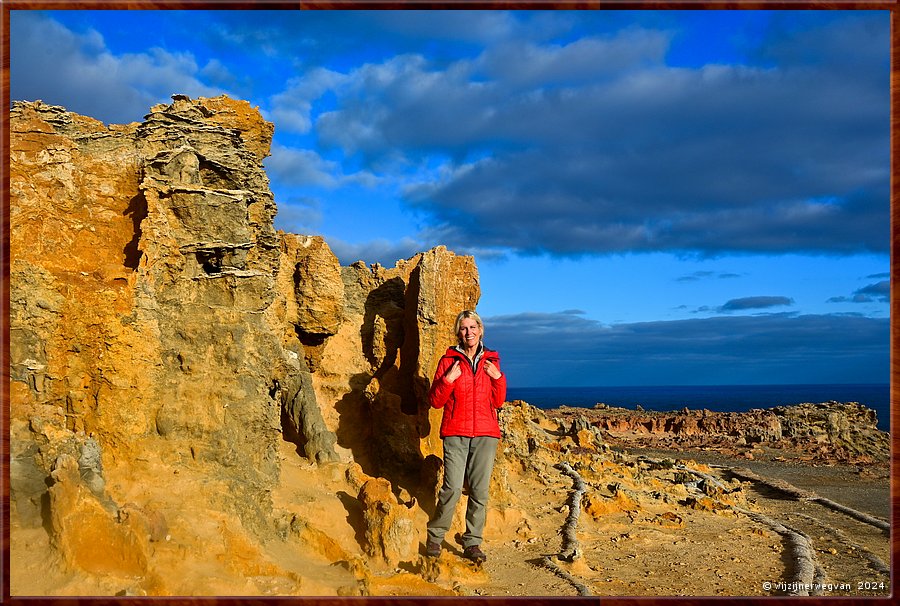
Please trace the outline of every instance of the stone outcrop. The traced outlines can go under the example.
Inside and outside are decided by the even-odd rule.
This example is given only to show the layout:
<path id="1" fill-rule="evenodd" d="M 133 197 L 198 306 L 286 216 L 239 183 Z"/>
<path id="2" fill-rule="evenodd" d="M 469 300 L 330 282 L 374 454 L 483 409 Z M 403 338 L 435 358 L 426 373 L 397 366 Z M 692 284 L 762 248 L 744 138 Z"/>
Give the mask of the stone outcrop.
<path id="1" fill-rule="evenodd" d="M 242 498 L 232 501 L 249 524 L 264 529 L 266 512 L 265 491 L 278 477 L 274 451 L 280 432 L 279 403 L 268 394 L 282 367 L 283 354 L 264 313 L 276 297 L 274 276 L 279 256 L 278 240 L 271 223 L 276 209 L 261 163 L 273 131 L 248 104 L 221 99 L 202 104 L 177 95 L 171 105 L 154 107 L 143 123 L 110 127 L 40 103 L 16 105 L 11 114 L 11 325 L 12 421 L 14 448 L 34 448 L 26 423 L 52 426 L 54 436 L 38 446 L 43 452 L 84 435 L 95 436 L 107 457 L 133 457 L 155 438 L 166 439 L 166 447 L 155 449 L 177 460 L 186 457 L 207 461 L 220 468 Z M 39 455 L 36 464 L 46 471 L 53 462 Z"/>
<path id="2" fill-rule="evenodd" d="M 261 541 L 276 536 L 271 494 L 279 479 L 278 445 L 285 439 L 295 442 L 300 454 L 316 464 L 354 463 L 411 494 L 420 491 L 421 469 L 427 469 L 426 493 L 434 490 L 439 471 L 424 461 L 440 452 L 436 418 L 424 399 L 437 361 L 452 338 L 452 324 L 458 310 L 476 307 L 480 292 L 474 260 L 438 247 L 388 268 L 359 262 L 343 268 L 322 238 L 276 232 L 273 223 L 276 207 L 262 163 L 269 151 L 273 129 L 248 103 L 225 98 L 191 99 L 177 94 L 171 103 L 155 106 L 140 124 L 109 125 L 39 102 L 14 104 L 10 117 L 10 291 L 11 495 L 16 523 L 35 528 L 52 518 L 55 538 L 71 564 L 83 563 L 76 526 L 67 523 L 66 506 L 93 512 L 94 531 L 122 535 L 114 542 L 133 546 L 128 570 L 143 567 L 145 547 L 125 535 L 123 507 L 133 497 L 118 480 L 135 461 L 169 471 L 143 479 L 149 491 L 175 491 L 176 477 L 213 478 L 228 488 L 208 505 L 237 516 L 241 525 Z M 131 511 L 143 511 L 147 503 L 130 502 Z M 80 465 L 76 483 L 70 462 Z"/>
<path id="3" fill-rule="evenodd" d="M 103 503 L 81 480 L 78 463 L 69 455 L 62 455 L 57 460 L 52 475 L 53 485 L 49 488 L 51 524 L 55 546 L 67 564 L 95 574 L 139 575 L 146 573 L 149 535 L 135 524 L 136 518 L 132 517 L 120 521 L 114 508 Z"/>
<path id="4" fill-rule="evenodd" d="M 563 407 L 552 414 L 562 423 L 592 427 L 601 434 L 601 439 L 611 443 L 644 447 L 717 449 L 724 453 L 752 458 L 755 450 L 767 447 L 792 452 L 808 461 L 867 463 L 885 463 L 890 460 L 890 435 L 877 429 L 876 412 L 856 402 L 827 402 L 784 406 L 740 412 L 714 412 L 707 410 L 656 411 L 636 410 L 612 407 L 601 404 L 590 410 Z"/>
<path id="5" fill-rule="evenodd" d="M 780 419 L 783 440 L 792 448 L 799 449 L 808 447 L 821 457 L 833 457 L 839 460 L 849 460 L 886 462 L 890 460 L 890 435 L 877 429 L 877 415 L 874 410 L 855 402 L 844 403 L 833 402 L 776 407 L 770 410 Z"/>
<path id="6" fill-rule="evenodd" d="M 391 568 L 396 567 L 400 562 L 413 560 L 417 554 L 418 539 L 413 518 L 407 506 L 400 503 L 392 491 L 390 482 L 383 478 L 372 478 L 361 487 L 358 498 L 362 505 L 365 527 L 365 550 L 367 554 Z"/>

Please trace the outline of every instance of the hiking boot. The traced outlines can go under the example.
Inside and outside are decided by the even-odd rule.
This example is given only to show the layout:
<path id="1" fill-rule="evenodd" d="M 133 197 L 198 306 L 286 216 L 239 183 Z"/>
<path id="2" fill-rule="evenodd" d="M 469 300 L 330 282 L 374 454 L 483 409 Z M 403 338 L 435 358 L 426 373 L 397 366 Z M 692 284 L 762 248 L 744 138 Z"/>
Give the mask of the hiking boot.
<path id="1" fill-rule="evenodd" d="M 463 552 L 464 557 L 476 563 L 482 563 L 486 561 L 487 557 L 477 544 L 472 546 L 466 547 Z"/>
<path id="2" fill-rule="evenodd" d="M 429 557 L 439 557 L 441 554 L 441 547 L 440 543 L 436 542 L 428 541 L 425 548 L 425 555 Z"/>

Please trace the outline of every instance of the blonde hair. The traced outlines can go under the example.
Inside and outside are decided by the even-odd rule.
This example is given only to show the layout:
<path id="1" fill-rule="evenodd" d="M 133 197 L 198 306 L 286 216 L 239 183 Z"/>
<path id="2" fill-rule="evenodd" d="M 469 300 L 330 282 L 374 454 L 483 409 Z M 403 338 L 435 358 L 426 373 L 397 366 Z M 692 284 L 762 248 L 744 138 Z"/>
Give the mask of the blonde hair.
<path id="1" fill-rule="evenodd" d="M 478 314 L 473 310 L 464 310 L 459 313 L 455 321 L 454 328 L 454 334 L 459 340 L 459 333 L 462 320 L 467 319 L 473 319 L 479 327 L 481 331 L 481 335 L 482 341 L 484 336 L 484 325 L 482 320 Z"/>

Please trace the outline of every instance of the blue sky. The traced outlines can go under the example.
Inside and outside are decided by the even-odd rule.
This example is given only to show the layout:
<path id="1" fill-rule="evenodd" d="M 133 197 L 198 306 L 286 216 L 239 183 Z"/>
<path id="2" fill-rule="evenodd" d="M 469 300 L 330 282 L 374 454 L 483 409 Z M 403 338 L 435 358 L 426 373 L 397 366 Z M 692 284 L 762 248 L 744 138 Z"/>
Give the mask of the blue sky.
<path id="1" fill-rule="evenodd" d="M 439 244 L 477 259 L 483 294 L 478 309 L 487 322 L 486 343 L 500 352 L 511 383 L 517 386 L 881 382 L 889 379 L 889 12 L 883 11 L 11 11 L 10 27 L 11 99 L 40 99 L 114 124 L 141 120 L 151 106 L 178 94 L 246 98 L 276 125 L 271 155 L 265 162 L 279 211 L 275 226 L 289 232 L 323 235 L 345 265 L 358 259 L 388 265 Z"/>

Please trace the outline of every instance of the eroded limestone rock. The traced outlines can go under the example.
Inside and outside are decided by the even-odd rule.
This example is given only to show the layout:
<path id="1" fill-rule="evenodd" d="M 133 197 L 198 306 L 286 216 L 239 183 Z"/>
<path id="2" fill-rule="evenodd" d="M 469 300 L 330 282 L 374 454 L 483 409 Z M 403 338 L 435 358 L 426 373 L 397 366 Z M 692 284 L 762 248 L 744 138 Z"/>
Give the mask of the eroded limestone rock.
<path id="1" fill-rule="evenodd" d="M 396 567 L 400 562 L 412 560 L 416 556 L 418 544 L 418 538 L 409 509 L 406 505 L 401 504 L 391 490 L 391 484 L 385 478 L 374 478 L 364 483 L 357 498 L 362 503 L 365 528 L 365 549 L 367 554 L 390 568 Z"/>
<path id="2" fill-rule="evenodd" d="M 298 454 L 318 463 L 358 464 L 360 471 L 394 485 L 403 498 L 396 511 L 431 502 L 439 475 L 439 411 L 430 410 L 424 397 L 439 357 L 453 340 L 452 324 L 459 310 L 476 307 L 480 292 L 474 260 L 438 247 L 387 268 L 360 262 L 343 268 L 322 238 L 277 233 L 272 226 L 276 208 L 262 164 L 269 151 L 273 129 L 246 101 L 175 96 L 171 103 L 154 106 L 140 124 L 108 125 L 40 102 L 15 104 L 10 113 L 11 339 L 10 384 L 11 495 L 17 522 L 35 528 L 46 522 L 41 503 L 51 499 L 55 544 L 83 569 L 99 570 L 82 551 L 84 536 L 98 541 L 108 533 L 121 569 L 139 572 L 147 568 L 145 542 L 158 540 L 173 512 L 155 509 L 152 497 L 183 489 L 175 475 L 214 479 L 228 488 L 215 494 L 204 491 L 199 509 L 238 516 L 241 527 L 261 541 L 279 536 L 270 496 L 281 472 L 277 446 L 286 438 L 299 444 Z M 406 558 L 415 534 L 407 517 L 397 512 L 382 532 L 382 559 Z M 140 491 L 121 475 L 135 468 L 165 470 L 139 478 Z M 69 511 L 82 512 L 89 525 L 75 525 Z"/>
<path id="3" fill-rule="evenodd" d="M 81 481 L 78 462 L 70 455 L 63 455 L 58 460 L 52 475 L 55 484 L 50 488 L 50 521 L 53 532 L 52 538 L 58 551 L 67 565 L 96 574 L 111 574 L 121 576 L 134 576 L 142 574 L 146 571 L 148 555 L 147 535 L 134 525 L 134 517 L 119 523 L 116 511 L 96 497 L 89 487 Z"/>

